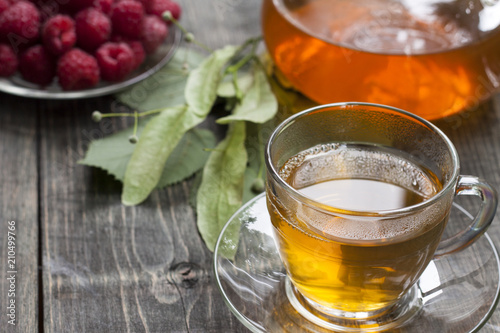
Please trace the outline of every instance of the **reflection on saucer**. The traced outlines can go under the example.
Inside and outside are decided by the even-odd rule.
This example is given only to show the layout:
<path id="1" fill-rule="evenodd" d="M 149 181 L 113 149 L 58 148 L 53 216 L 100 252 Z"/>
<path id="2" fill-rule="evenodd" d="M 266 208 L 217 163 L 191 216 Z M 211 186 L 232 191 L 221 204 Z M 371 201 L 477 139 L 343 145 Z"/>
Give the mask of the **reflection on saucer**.
<path id="1" fill-rule="evenodd" d="M 285 290 L 286 275 L 274 242 L 264 193 L 242 207 L 228 222 L 220 235 L 215 251 L 215 270 L 217 282 L 221 292 L 230 309 L 241 322 L 253 332 L 306 332 L 323 333 L 332 331 L 316 325 L 300 315 L 289 302 Z M 488 235 L 486 234 L 470 247 L 458 253 L 431 261 L 417 285 L 424 305 L 422 310 L 407 323 L 392 332 L 402 333 L 441 332 L 474 332 L 484 325 L 494 310 L 499 299 L 500 260 L 496 249 Z M 450 221 L 470 221 L 470 214 L 460 206 L 455 205 L 450 217 Z M 452 227 L 461 223 L 449 223 Z"/>

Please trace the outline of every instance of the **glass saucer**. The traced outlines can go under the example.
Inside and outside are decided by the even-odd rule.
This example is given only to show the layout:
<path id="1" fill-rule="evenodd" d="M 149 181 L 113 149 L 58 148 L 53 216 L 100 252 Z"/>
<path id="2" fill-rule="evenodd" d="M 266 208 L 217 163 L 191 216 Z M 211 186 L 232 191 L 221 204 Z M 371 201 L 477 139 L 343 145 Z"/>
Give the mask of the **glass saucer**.
<path id="1" fill-rule="evenodd" d="M 217 284 L 227 304 L 236 317 L 253 332 L 333 332 L 323 327 L 317 325 L 301 316 L 290 303 L 286 295 L 286 275 L 277 250 L 272 232 L 272 227 L 267 210 L 265 194 L 261 194 L 242 207 L 228 222 L 223 229 L 216 245 L 214 256 L 214 265 Z M 498 253 L 489 236 L 486 234 L 472 245 L 461 252 L 432 261 L 423 274 L 417 286 L 423 305 L 422 309 L 402 326 L 389 331 L 398 333 L 445 332 L 477 332 L 487 321 L 495 310 L 499 297 L 500 262 Z M 455 204 L 450 217 L 449 227 L 470 221 L 472 217 L 462 206 Z"/>
<path id="2" fill-rule="evenodd" d="M 141 66 L 121 82 L 110 82 L 102 81 L 95 87 L 83 90 L 73 91 L 64 91 L 57 83 L 55 78 L 53 83 L 45 87 L 41 87 L 24 80 L 19 73 L 14 74 L 11 78 L 0 78 L 0 91 L 10 94 L 24 97 L 33 98 L 61 100 L 89 98 L 107 95 L 118 92 L 128 87 L 145 79 L 155 73 L 169 62 L 173 56 L 180 43 L 182 34 L 181 31 L 172 25 L 169 29 L 169 33 L 161 46 L 152 54 L 147 56 Z"/>

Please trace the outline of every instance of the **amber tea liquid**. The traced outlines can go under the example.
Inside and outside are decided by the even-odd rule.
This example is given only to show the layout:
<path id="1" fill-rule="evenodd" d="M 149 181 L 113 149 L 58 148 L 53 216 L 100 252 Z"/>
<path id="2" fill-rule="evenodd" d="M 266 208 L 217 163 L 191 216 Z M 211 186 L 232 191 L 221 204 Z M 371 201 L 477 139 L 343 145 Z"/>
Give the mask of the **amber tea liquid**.
<path id="1" fill-rule="evenodd" d="M 347 216 L 328 216 L 303 204 L 295 205 L 275 197 L 268 189 L 268 207 L 282 260 L 293 283 L 305 297 L 325 307 L 352 312 L 369 312 L 386 308 L 407 292 L 431 260 L 447 221 L 447 215 L 439 215 L 430 220 L 417 215 L 381 221 L 360 219 Z M 395 151 L 368 145 L 334 144 L 315 146 L 289 159 L 280 170 L 280 177 L 304 195 L 322 204 L 344 210 L 373 212 L 397 209 L 414 205 L 424 201 L 435 195 L 442 187 L 433 173 Z"/>
<path id="2" fill-rule="evenodd" d="M 488 1 L 457 1 L 445 2 L 441 0 L 403 2 L 375 0 L 354 1 L 346 0 L 264 0 L 262 10 L 263 32 L 267 47 L 278 68 L 296 88 L 310 98 L 321 104 L 350 101 L 379 103 L 404 109 L 430 120 L 452 115 L 467 108 L 475 107 L 494 93 L 500 85 L 500 2 Z"/>

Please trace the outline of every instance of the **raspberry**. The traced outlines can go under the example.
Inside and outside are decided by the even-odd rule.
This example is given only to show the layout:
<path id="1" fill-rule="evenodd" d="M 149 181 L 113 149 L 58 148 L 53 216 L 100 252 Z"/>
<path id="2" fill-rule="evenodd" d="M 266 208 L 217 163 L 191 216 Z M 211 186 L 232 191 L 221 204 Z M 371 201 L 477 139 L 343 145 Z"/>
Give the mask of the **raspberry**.
<path id="1" fill-rule="evenodd" d="M 139 2 L 143 5 L 144 9 L 146 9 L 149 4 L 151 0 L 136 0 L 134 1 Z"/>
<path id="2" fill-rule="evenodd" d="M 42 45 L 38 44 L 27 49 L 20 57 L 19 62 L 19 71 L 25 80 L 34 83 L 45 86 L 51 83 L 55 75 L 55 62 L 53 57 Z"/>
<path id="3" fill-rule="evenodd" d="M 9 45 L 5 44 L 0 44 L 0 77 L 8 77 L 12 75 L 17 71 L 18 65 L 18 60 L 15 53 Z"/>
<path id="4" fill-rule="evenodd" d="M 93 7 L 108 15 L 110 14 L 113 2 L 113 0 L 94 0 L 92 6 Z"/>
<path id="5" fill-rule="evenodd" d="M 9 1 L 5 0 L 0 0 L 0 14 L 8 8 L 10 4 Z"/>
<path id="6" fill-rule="evenodd" d="M 142 41 L 145 51 L 149 54 L 154 53 L 157 49 L 162 43 L 168 34 L 168 29 L 167 25 L 163 20 L 156 16 L 152 15 L 146 15 L 143 21 L 141 41 Z"/>
<path id="7" fill-rule="evenodd" d="M 172 0 L 150 0 L 148 5 L 146 8 L 147 13 L 150 14 L 155 15 L 161 18 L 162 14 L 166 11 L 170 11 L 174 19 L 178 20 L 181 15 L 181 8 L 178 3 Z"/>
<path id="8" fill-rule="evenodd" d="M 170 11 L 177 20 L 182 12 L 176 0 L 24 0 L 0 0 L 0 76 L 10 76 L 18 70 L 26 81 L 42 85 L 49 85 L 56 74 L 60 87 L 65 90 L 87 89 L 96 86 L 101 79 L 109 81 L 121 81 L 144 62 L 146 55 L 155 52 L 161 45 L 168 34 L 170 23 L 163 20 L 161 16 L 164 11 Z"/>
<path id="9" fill-rule="evenodd" d="M 38 6 L 41 19 L 41 22 L 45 22 L 53 16 L 59 14 L 59 9 L 60 9 L 57 3 L 49 2 L 47 3 L 41 4 Z"/>
<path id="10" fill-rule="evenodd" d="M 142 21 L 144 17 L 144 9 L 141 3 L 136 1 L 128 0 L 124 0 L 115 3 L 111 11 L 110 15 L 112 23 L 114 33 L 118 34 L 134 39 L 139 38 L 141 33 L 141 29 Z"/>
<path id="11" fill-rule="evenodd" d="M 143 46 L 141 42 L 137 41 L 129 41 L 127 43 L 133 52 L 134 54 L 134 63 L 133 70 L 137 69 L 144 61 L 146 54 Z"/>
<path id="12" fill-rule="evenodd" d="M 122 36 L 118 35 L 114 35 L 111 39 L 113 42 L 118 43 L 123 42 L 127 44 L 132 50 L 134 54 L 134 58 L 135 58 L 133 69 L 137 68 L 143 63 L 146 56 L 146 53 L 142 44 L 139 40 L 133 40 L 127 39 Z"/>
<path id="13" fill-rule="evenodd" d="M 78 43 L 79 46 L 83 49 L 90 52 L 94 50 L 104 43 L 109 40 L 111 32 L 111 22 L 105 14 L 94 8 L 88 8 L 78 13 L 75 18 L 75 25 Z"/>
<path id="14" fill-rule="evenodd" d="M 29 44 L 37 40 L 39 36 L 40 20 L 40 15 L 35 5 L 27 1 L 20 1 L 11 5 L 0 14 L 0 37 L 2 37 L 4 41 L 9 41 L 13 47 L 16 52 L 20 46 Z"/>
<path id="15" fill-rule="evenodd" d="M 75 45 L 77 37 L 76 36 L 74 20 L 68 16 L 59 14 L 50 18 L 43 26 L 42 31 L 42 38 L 44 45 L 47 49 L 49 51 L 55 55 L 59 55 L 71 49 Z"/>
<path id="16" fill-rule="evenodd" d="M 100 77 L 100 72 L 99 67 L 95 58 L 89 54 L 77 48 L 74 48 L 62 55 L 57 64 L 57 75 L 60 86 L 65 90 L 75 90 L 91 88 L 98 84 Z"/>
<path id="17" fill-rule="evenodd" d="M 62 5 L 63 10 L 70 13 L 76 13 L 79 11 L 92 6 L 94 1 L 95 0 L 67 0 L 63 2 L 67 2 L 66 4 Z"/>
<path id="18" fill-rule="evenodd" d="M 134 69 L 135 61 L 134 51 L 125 43 L 117 43 L 109 42 L 102 45 L 96 52 L 96 57 L 101 71 L 101 75 L 104 80 L 111 81 L 121 81 Z"/>

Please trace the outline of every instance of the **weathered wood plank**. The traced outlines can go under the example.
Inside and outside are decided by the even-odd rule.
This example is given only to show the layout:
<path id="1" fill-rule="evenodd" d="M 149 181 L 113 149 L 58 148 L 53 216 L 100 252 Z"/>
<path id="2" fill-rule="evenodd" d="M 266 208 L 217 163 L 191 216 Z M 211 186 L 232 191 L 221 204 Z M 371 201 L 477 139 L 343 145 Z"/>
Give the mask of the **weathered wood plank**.
<path id="1" fill-rule="evenodd" d="M 261 35 L 260 16 L 260 7 L 262 0 L 179 0 L 183 8 L 183 15 L 181 22 L 187 30 L 193 33 L 198 40 L 213 48 L 221 47 L 230 44 L 238 45 L 250 37 L 255 37 Z"/>
<path id="2" fill-rule="evenodd" d="M 37 126 L 38 109 L 35 101 L 0 94 L 0 223 L 0 332 L 38 332 L 38 215 Z M 14 243 L 9 244 L 8 239 L 9 226 L 14 226 L 16 230 L 11 230 L 15 235 Z M 11 254 L 16 263 L 9 260 Z M 15 301 L 13 309 L 11 304 L 11 300 Z M 13 318 L 15 325 L 9 323 Z"/>
<path id="3" fill-rule="evenodd" d="M 93 109 L 106 110 L 111 103 L 108 98 L 81 102 L 49 103 L 43 111 L 41 152 L 44 157 L 41 166 L 43 269 L 45 331 L 50 332 L 188 332 L 237 332 L 243 329 L 226 307 L 213 280 L 212 255 L 206 248 L 196 231 L 195 215 L 188 203 L 189 183 L 185 183 L 154 193 L 148 201 L 137 207 L 123 207 L 120 202 L 120 185 L 103 172 L 76 164 L 83 155 L 86 142 L 84 132 L 98 138 L 105 130 L 89 120 Z M 77 114 L 66 109 L 79 109 Z"/>
<path id="4" fill-rule="evenodd" d="M 85 101 L 41 103 L 40 181 L 43 260 L 44 332 L 243 332 L 247 331 L 227 309 L 216 286 L 212 270 L 212 254 L 206 249 L 197 232 L 194 212 L 188 204 L 190 182 L 185 182 L 161 191 L 157 191 L 143 204 L 137 207 L 123 207 L 120 202 L 121 185 L 103 172 L 76 164 L 91 140 L 101 137 L 123 126 L 120 120 L 97 124 L 90 122 L 90 114 L 96 108 L 107 112 L 113 105 L 112 98 L 99 98 Z M 182 0 L 183 24 L 201 41 L 214 48 L 229 44 L 235 44 L 260 33 L 260 0 Z M 442 126 L 456 145 L 462 160 L 462 173 L 481 176 L 500 189 L 500 98 L 496 98 L 487 110 L 463 114 Z M 500 326 L 500 316 L 498 310 L 481 332 L 496 332 Z M 489 232 L 496 243 L 500 245 L 500 232 L 498 216 Z M 7 207 L 5 196 L 0 193 L 0 207 Z M 7 126 L 1 122 L 6 116 L 0 115 L 0 129 Z M 13 170 L 23 162 L 18 162 L 9 167 Z M 0 149 L 9 149 L 6 143 Z M 36 175 L 36 168 L 30 173 Z"/>
<path id="5" fill-rule="evenodd" d="M 91 139 L 101 137 L 110 128 L 90 122 L 90 113 L 95 109 L 108 110 L 113 103 L 111 99 L 96 99 L 82 102 L 47 103 L 43 110 L 41 151 L 44 158 L 41 165 L 41 178 L 43 241 L 44 329 L 48 332 L 101 332 L 105 331 L 132 332 L 236 332 L 247 331 L 228 310 L 215 284 L 212 269 L 212 255 L 206 248 L 197 232 L 194 212 L 188 204 L 189 182 L 154 193 L 148 201 L 137 207 L 123 207 L 120 202 L 120 185 L 98 170 L 76 165 Z M 195 1 L 183 1 L 183 22 L 201 40 L 215 48 L 230 43 L 238 43 L 253 35 L 250 29 L 239 21 L 239 16 L 254 20 L 253 31 L 259 31 L 257 3 L 240 2 L 244 7 L 256 11 L 249 16 L 236 12 L 235 2 Z"/>
<path id="6" fill-rule="evenodd" d="M 500 192 L 500 96 L 497 95 L 490 101 L 482 105 L 478 109 L 467 111 L 463 113 L 436 123 L 447 135 L 456 147 L 459 154 L 461 170 L 461 174 L 466 175 L 474 175 L 482 178 L 488 181 L 496 190 Z M 500 309 L 497 309 L 487 323 L 480 331 L 482 333 L 490 333 L 497 332 L 500 328 Z M 497 248 L 500 248 L 500 210 L 497 210 L 496 216 L 488 232 Z M 462 200 L 456 200 L 472 212 L 478 207 L 478 200 Z M 466 265 L 469 263 L 462 263 Z"/>

